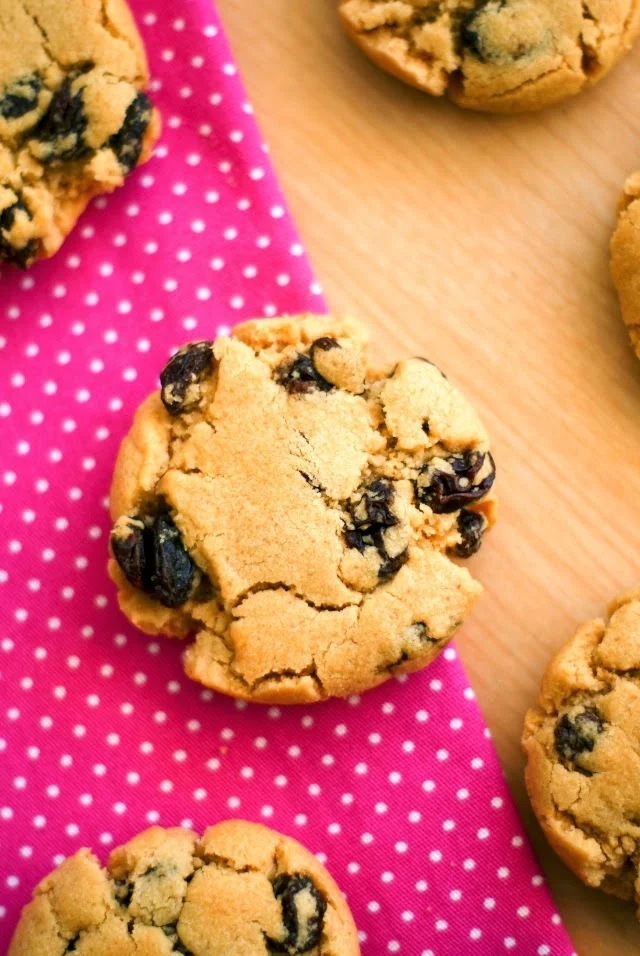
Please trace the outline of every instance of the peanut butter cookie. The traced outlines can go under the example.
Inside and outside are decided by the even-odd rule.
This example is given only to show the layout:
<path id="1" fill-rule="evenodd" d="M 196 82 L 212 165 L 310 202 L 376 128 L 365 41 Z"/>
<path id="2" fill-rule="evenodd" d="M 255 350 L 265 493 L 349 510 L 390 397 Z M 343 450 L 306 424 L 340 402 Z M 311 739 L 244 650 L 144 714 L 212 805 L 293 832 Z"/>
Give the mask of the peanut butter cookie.
<path id="1" fill-rule="evenodd" d="M 134 167 L 148 158 L 159 131 L 159 118 L 144 90 L 148 77 L 146 57 L 136 26 L 124 0 L 1 0 L 0 15 L 0 259 L 24 268 L 37 258 L 54 255 L 92 197 L 119 187 Z"/>
<path id="2" fill-rule="evenodd" d="M 105 870 L 87 848 L 79 851 L 39 884 L 30 903 L 24 908 L 7 956 L 167 956 L 173 953 L 188 956 L 266 956 L 277 953 L 314 956 L 358 956 L 360 951 L 354 923 L 341 891 L 317 859 L 293 839 L 278 834 L 261 825 L 240 821 L 228 821 L 209 828 L 200 839 L 189 830 L 153 827 L 113 851 Z"/>
<path id="3" fill-rule="evenodd" d="M 481 587 L 454 559 L 474 554 L 493 519 L 495 468 L 486 432 L 470 404 L 434 365 L 422 359 L 407 359 L 384 371 L 368 367 L 363 328 L 351 320 L 306 316 L 238 325 L 230 338 L 188 344 L 173 357 L 161 374 L 162 389 L 143 402 L 119 453 L 112 488 L 111 570 L 124 614 L 143 631 L 181 637 L 196 633 L 183 658 L 188 676 L 223 693 L 256 701 L 304 702 L 361 691 L 399 673 L 421 669 L 438 654 L 468 614 Z"/>
<path id="4" fill-rule="evenodd" d="M 470 109 L 509 112 L 541 109 L 577 93 L 601 79 L 628 51 L 640 28 L 640 0 L 609 0 L 605 3 L 579 0 L 400 0 L 339 0 L 339 15 L 349 36 L 378 65 L 411 85 L 434 95 L 448 94 L 459 105 Z"/>
<path id="5" fill-rule="evenodd" d="M 640 589 L 622 596 L 611 605 L 609 621 L 594 620 L 581 627 L 550 664 L 545 675 L 537 708 L 527 713 L 522 744 L 527 755 L 526 782 L 533 807 L 552 847 L 579 878 L 589 885 L 640 904 Z"/>

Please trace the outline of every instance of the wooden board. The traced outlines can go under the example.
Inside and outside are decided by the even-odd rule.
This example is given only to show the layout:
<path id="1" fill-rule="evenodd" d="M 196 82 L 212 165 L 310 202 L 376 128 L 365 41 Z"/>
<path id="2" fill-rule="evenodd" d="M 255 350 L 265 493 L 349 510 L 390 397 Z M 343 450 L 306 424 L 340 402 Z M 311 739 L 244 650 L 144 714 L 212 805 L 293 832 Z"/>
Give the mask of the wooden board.
<path id="1" fill-rule="evenodd" d="M 501 520 L 471 567 L 487 589 L 457 642 L 516 797 L 580 956 L 627 956 L 640 950 L 640 929 L 632 908 L 584 887 L 553 857 L 533 819 L 524 791 L 519 740 L 524 711 L 533 701 L 547 660 L 582 621 L 602 613 L 611 597 L 640 581 L 640 364 L 629 347 L 608 274 L 608 248 L 617 197 L 625 176 L 640 165 L 640 47 L 594 90 L 545 113 L 508 118 L 467 113 L 408 88 L 377 70 L 345 40 L 336 23 L 335 0 L 265 0 L 248 8 L 246 0 L 219 0 L 220 8 L 295 217 L 333 310 L 354 312 L 370 322 L 377 354 L 429 356 L 474 399 L 492 435 L 499 476 Z"/>

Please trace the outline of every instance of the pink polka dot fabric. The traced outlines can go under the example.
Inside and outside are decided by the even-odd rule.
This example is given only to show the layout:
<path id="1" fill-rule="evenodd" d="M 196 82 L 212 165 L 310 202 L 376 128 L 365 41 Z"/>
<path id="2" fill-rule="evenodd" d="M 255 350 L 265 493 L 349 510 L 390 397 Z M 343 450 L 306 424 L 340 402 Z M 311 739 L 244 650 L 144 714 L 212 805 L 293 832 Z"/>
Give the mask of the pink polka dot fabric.
<path id="1" fill-rule="evenodd" d="M 105 567 L 109 526 L 107 498 L 114 457 L 136 406 L 157 383 L 158 374 L 173 349 L 188 340 L 224 334 L 239 318 L 325 308 L 284 203 L 217 17 L 207 0 L 139 0 L 133 7 L 150 54 L 153 95 L 163 114 L 164 132 L 153 159 L 112 196 L 95 201 L 58 255 L 23 274 L 2 268 L 0 359 L 0 526 L 0 951 L 5 952 L 19 913 L 36 882 L 65 857 L 86 844 L 105 859 L 110 849 L 152 823 L 203 827 L 231 815 L 260 820 L 301 840 L 326 863 L 348 896 L 366 955 L 436 956 L 465 953 L 569 956 L 572 950 L 511 803 L 496 756 L 453 648 L 426 672 L 345 701 L 285 709 L 250 706 L 220 697 L 188 681 L 181 672 L 181 643 L 150 639 L 135 631 L 121 615 Z"/>

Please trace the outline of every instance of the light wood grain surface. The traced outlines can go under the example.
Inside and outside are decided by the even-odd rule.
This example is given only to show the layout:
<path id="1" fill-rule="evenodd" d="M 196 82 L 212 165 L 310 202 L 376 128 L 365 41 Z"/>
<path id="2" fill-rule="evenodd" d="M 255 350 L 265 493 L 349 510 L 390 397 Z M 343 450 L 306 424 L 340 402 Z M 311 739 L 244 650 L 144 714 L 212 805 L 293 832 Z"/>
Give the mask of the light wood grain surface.
<path id="1" fill-rule="evenodd" d="M 264 0 L 247 8 L 247 0 L 219 0 L 220 9 L 299 228 L 333 310 L 354 312 L 370 322 L 378 355 L 420 354 L 431 358 L 474 399 L 492 435 L 499 473 L 500 521 L 471 567 L 487 589 L 457 641 L 516 798 L 580 956 L 626 956 L 640 952 L 640 929 L 632 908 L 581 886 L 548 849 L 532 816 L 524 790 L 519 740 L 524 710 L 533 703 L 546 660 L 585 619 L 602 614 L 611 597 L 640 580 L 640 364 L 629 347 L 608 274 L 608 248 L 617 197 L 626 175 L 640 165 L 640 46 L 597 88 L 562 106 L 540 114 L 508 118 L 468 113 L 412 90 L 378 71 L 344 39 L 337 25 L 334 0 Z"/>

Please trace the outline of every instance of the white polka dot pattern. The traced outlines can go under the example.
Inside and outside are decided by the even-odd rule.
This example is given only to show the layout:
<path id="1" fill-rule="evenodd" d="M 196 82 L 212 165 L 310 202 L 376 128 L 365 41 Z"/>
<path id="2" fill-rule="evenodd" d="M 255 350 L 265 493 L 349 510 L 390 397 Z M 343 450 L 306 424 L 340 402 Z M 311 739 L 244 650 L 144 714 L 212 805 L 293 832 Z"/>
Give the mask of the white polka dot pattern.
<path id="1" fill-rule="evenodd" d="M 5 951 L 21 906 L 41 877 L 75 849 L 88 844 L 102 855 L 151 823 L 202 827 L 233 814 L 261 821 L 299 838 L 328 866 L 347 894 L 359 927 L 364 954 L 396 953 L 430 956 L 462 952 L 570 955 L 571 948 L 517 819 L 490 741 L 453 648 L 424 674 L 389 684 L 364 696 L 309 708 L 260 708 L 218 697 L 183 678 L 179 643 L 151 640 L 134 631 L 120 613 L 105 568 L 109 524 L 106 499 L 115 453 L 137 404 L 153 387 L 170 351 L 187 340 L 223 334 L 240 318 L 325 307 L 267 158 L 217 17 L 206 0 L 161 5 L 159 0 L 140 0 L 133 5 L 151 57 L 153 94 L 164 116 L 164 133 L 151 163 L 134 173 L 124 189 L 93 204 L 59 254 L 23 275 L 1 270 L 0 417 L 3 426 L 0 477 L 0 708 L 0 950 Z"/>

